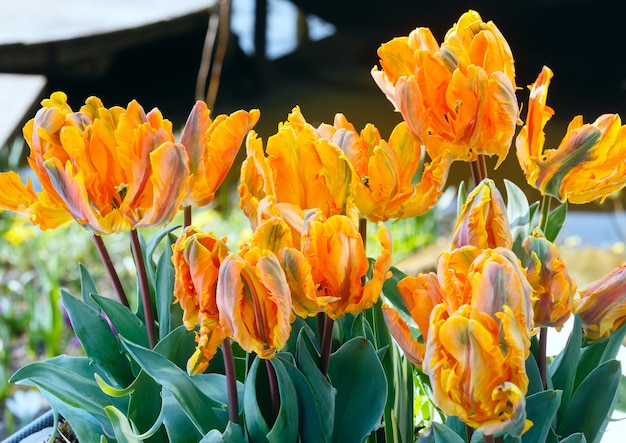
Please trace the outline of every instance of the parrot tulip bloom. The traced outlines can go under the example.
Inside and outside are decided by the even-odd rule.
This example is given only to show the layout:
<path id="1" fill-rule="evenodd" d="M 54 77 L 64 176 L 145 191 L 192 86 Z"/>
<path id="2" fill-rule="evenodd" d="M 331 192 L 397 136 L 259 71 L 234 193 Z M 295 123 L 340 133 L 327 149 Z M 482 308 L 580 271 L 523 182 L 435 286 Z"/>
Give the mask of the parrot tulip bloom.
<path id="1" fill-rule="evenodd" d="M 255 352 L 260 358 L 267 359 L 273 358 L 276 352 L 284 347 L 290 335 L 292 310 L 290 291 L 278 259 L 271 251 L 254 246 L 250 246 L 235 254 L 228 255 L 224 260 L 219 272 L 217 288 L 217 303 L 221 324 L 226 335 L 236 341 L 247 352 Z"/>
<path id="2" fill-rule="evenodd" d="M 248 136 L 246 141 L 247 157 L 242 166 L 241 181 L 239 188 L 242 209 L 256 228 L 261 221 L 285 210 L 301 214 L 296 219 L 302 222 L 302 211 L 318 208 L 327 217 L 339 214 L 348 215 L 356 220 L 357 216 L 354 200 L 356 176 L 348 160 L 337 145 L 321 137 L 313 126 L 307 124 L 297 106 L 288 117 L 288 121 L 279 126 L 278 133 L 269 138 L 264 154 L 262 142 L 253 131 Z M 302 226 L 291 226 L 298 231 Z M 293 218 L 286 215 L 285 220 L 289 221 Z"/>
<path id="3" fill-rule="evenodd" d="M 239 110 L 229 115 L 221 114 L 212 121 L 207 104 L 199 100 L 194 106 L 189 116 L 181 135 L 180 142 L 186 148 L 189 158 L 190 179 L 186 197 L 183 204 L 188 205 L 203 206 L 207 205 L 213 200 L 215 193 L 226 177 L 234 161 L 246 135 L 258 122 L 260 115 L 259 110 L 255 109 L 248 111 Z"/>
<path id="4" fill-rule="evenodd" d="M 623 264 L 605 276 L 590 284 L 584 289 L 580 291 L 580 299 L 575 304 L 575 311 L 580 318 L 585 335 L 590 339 L 594 340 L 608 336 L 626 322 L 626 264 Z"/>
<path id="5" fill-rule="evenodd" d="M 514 62 L 508 44 L 493 22 L 484 23 L 477 12 L 469 11 L 461 16 L 457 24 L 447 33 L 440 47 L 428 28 L 417 28 L 406 37 L 396 38 L 382 45 L 378 51 L 382 72 L 374 66 L 372 75 L 377 84 L 407 123 L 412 133 L 427 150 L 431 158 L 437 158 L 448 150 L 453 160 L 474 161 L 481 154 L 499 156 L 498 165 L 506 157 L 515 131 L 519 109 L 515 95 Z"/>
<path id="6" fill-rule="evenodd" d="M 368 124 L 359 134 L 342 114 L 336 114 L 333 126 L 325 124 L 319 125 L 318 132 L 338 145 L 350 161 L 360 179 L 356 183 L 356 193 L 355 202 L 361 216 L 375 223 L 392 219 L 407 218 L 423 214 L 434 205 L 441 194 L 446 180 L 450 162 L 447 155 L 440 156 L 431 162 L 424 164 L 424 169 L 418 182 L 414 182 L 415 176 L 421 165 L 423 150 L 411 135 L 406 124 L 402 122 L 395 127 L 388 142 L 382 139 L 378 131 L 372 124 Z"/>
<path id="7" fill-rule="evenodd" d="M 200 329 L 196 336 L 197 347 L 195 352 L 189 360 L 187 366 L 188 372 L 192 374 L 204 372 L 218 348 L 226 336 L 219 322 L 219 313 L 216 302 L 216 289 L 220 265 L 229 253 L 225 238 L 220 240 L 212 234 L 203 234 L 193 227 L 187 227 L 172 248 L 173 252 L 172 260 L 176 273 L 174 295 L 184 312 L 182 321 L 188 330 L 194 329 L 196 325 L 200 325 Z"/>
<path id="8" fill-rule="evenodd" d="M 527 332 L 519 329 L 515 313 L 506 305 L 494 316 L 481 311 L 478 307 L 466 305 L 450 315 L 443 303 L 433 309 L 424 365 L 425 372 L 429 375 L 435 401 L 445 414 L 457 416 L 468 425 L 489 435 L 505 430 L 515 437 L 520 435 L 531 425 L 526 419 L 525 402 L 528 380 L 525 370 L 525 360 L 528 353 Z"/>
<path id="9" fill-rule="evenodd" d="M 573 309 L 574 296 L 576 292 L 576 285 L 570 276 L 564 263 L 558 253 L 558 248 L 541 234 L 535 232 L 526 239 L 524 246 L 529 257 L 526 270 L 527 278 L 533 289 L 533 314 L 535 327 L 555 327 L 558 331 L 569 318 Z"/>
<path id="10" fill-rule="evenodd" d="M 453 232 L 452 247 L 453 249 L 468 245 L 472 245 L 484 249 L 500 247 L 511 249 L 513 243 L 512 236 L 509 226 L 509 222 L 506 212 L 506 206 L 500 193 L 492 180 L 485 179 L 469 194 L 465 202 Z"/>
<path id="11" fill-rule="evenodd" d="M 610 194 L 626 186 L 626 164 L 623 160 L 626 155 L 626 126 L 622 126 L 620 117 L 616 114 L 603 114 L 591 124 L 583 124 L 582 116 L 576 116 L 569 124 L 564 138 L 556 149 L 544 149 L 545 136 L 544 127 L 554 113 L 553 109 L 546 105 L 548 88 L 553 74 L 549 68 L 544 66 L 535 83 L 531 87 L 526 123 L 516 138 L 517 157 L 529 184 L 537 189 L 543 194 L 576 204 L 587 203 L 597 199 L 603 201 Z"/>
<path id="12" fill-rule="evenodd" d="M 8 197 L 9 187 L 15 188 L 15 177 L 7 173 L 0 175 L 0 206 L 9 208 L 16 205 L 15 199 L 33 221 L 43 227 L 55 227 L 67 218 L 42 221 L 42 215 L 64 211 L 80 224 L 89 228 L 98 234 L 126 231 L 141 227 L 164 225 L 169 222 L 177 211 L 184 196 L 188 176 L 187 155 L 182 145 L 174 143 L 171 125 L 156 108 L 146 114 L 136 101 L 131 102 L 126 109 L 117 107 L 105 109 L 100 100 L 94 97 L 89 98 L 79 112 L 72 112 L 67 105 L 65 94 L 58 92 L 42 102 L 43 107 L 24 128 L 24 135 L 31 149 L 29 161 L 43 188 L 41 198 L 34 199 L 30 184 L 18 188 L 20 196 Z"/>

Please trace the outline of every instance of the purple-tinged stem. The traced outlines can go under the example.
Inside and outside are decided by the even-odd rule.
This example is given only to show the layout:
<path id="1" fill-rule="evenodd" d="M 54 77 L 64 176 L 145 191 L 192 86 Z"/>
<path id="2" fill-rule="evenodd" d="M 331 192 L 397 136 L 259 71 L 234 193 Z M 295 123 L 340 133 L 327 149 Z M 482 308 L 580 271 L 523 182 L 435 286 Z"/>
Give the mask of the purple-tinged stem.
<path id="1" fill-rule="evenodd" d="M 224 360 L 225 372 L 227 383 L 228 404 L 229 414 L 229 420 L 233 423 L 238 423 L 238 404 L 236 378 L 236 372 L 232 348 L 230 341 L 227 337 L 221 344 Z"/>
<path id="2" fill-rule="evenodd" d="M 275 370 L 270 359 L 265 359 L 266 367 L 268 374 L 270 393 L 272 404 L 272 420 L 275 421 L 278 416 L 280 407 L 280 400 L 278 384 L 277 377 Z"/>
<path id="3" fill-rule="evenodd" d="M 124 306 L 128 307 L 130 306 L 120 280 L 107 249 L 101 236 L 97 234 L 93 234 L 93 239 L 100 258 L 103 263 L 109 279 L 119 300 Z"/>
<path id="4" fill-rule="evenodd" d="M 334 320 L 325 314 L 322 314 L 326 317 L 324 322 L 323 329 L 321 333 L 321 342 L 320 351 L 321 355 L 320 360 L 320 370 L 325 377 L 328 373 L 329 366 L 330 356 L 332 345 L 332 335 Z"/>
<path id="5" fill-rule="evenodd" d="M 144 317 L 150 348 L 154 348 L 156 344 L 156 337 L 154 320 L 153 307 L 149 287 L 148 279 L 143 255 L 137 231 L 134 229 L 130 231 L 131 245 L 132 252 L 134 257 L 139 280 L 139 286 L 144 312 Z"/>

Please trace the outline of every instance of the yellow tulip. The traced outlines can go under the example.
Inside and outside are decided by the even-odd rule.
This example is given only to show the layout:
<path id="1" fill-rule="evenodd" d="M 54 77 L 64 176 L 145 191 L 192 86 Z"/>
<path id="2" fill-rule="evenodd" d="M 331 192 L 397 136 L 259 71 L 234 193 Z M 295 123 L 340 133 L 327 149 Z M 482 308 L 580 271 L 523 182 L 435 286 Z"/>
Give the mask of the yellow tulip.
<path id="1" fill-rule="evenodd" d="M 220 240 L 211 233 L 207 234 L 200 232 L 195 227 L 187 227 L 172 248 L 173 252 L 172 260 L 176 272 L 175 277 L 174 295 L 184 312 L 183 317 L 183 322 L 187 329 L 191 330 L 200 324 L 200 329 L 196 336 L 197 347 L 195 352 L 189 360 L 187 366 L 188 372 L 192 374 L 204 372 L 225 337 L 223 330 L 219 322 L 219 313 L 216 302 L 216 291 L 219 269 L 222 262 L 229 253 L 225 238 Z"/>
<path id="2" fill-rule="evenodd" d="M 626 262 L 605 276 L 591 283 L 584 289 L 580 291 L 580 300 L 575 302 L 575 311 L 579 316 L 586 336 L 593 340 L 608 336 L 626 322 Z"/>
<path id="3" fill-rule="evenodd" d="M 44 189 L 34 200 L 29 185 L 18 187 L 21 197 L 7 198 L 11 187 L 15 188 L 15 177 L 7 173 L 0 175 L 0 207 L 11 208 L 17 199 L 33 221 L 44 227 L 54 227 L 68 219 L 60 217 L 47 221 L 43 220 L 44 215 L 64 211 L 82 225 L 99 234 L 103 234 L 168 223 L 177 211 L 184 196 L 188 178 L 187 155 L 183 146 L 174 142 L 171 125 L 156 108 L 146 114 L 136 101 L 131 102 L 126 109 L 117 107 L 105 109 L 100 100 L 94 97 L 89 98 L 79 112 L 73 113 L 67 104 L 65 94 L 58 92 L 42 102 L 43 107 L 24 128 L 24 135 L 31 149 L 29 163 Z"/>
<path id="4" fill-rule="evenodd" d="M 514 64 L 509 46 L 493 22 L 485 23 L 477 12 L 470 10 L 461 16 L 458 22 L 447 34 L 440 47 L 428 28 L 417 28 L 406 37 L 396 38 L 382 45 L 378 51 L 382 71 L 374 67 L 372 75 L 377 84 L 407 123 L 409 128 L 418 141 L 425 146 L 431 158 L 437 158 L 448 151 L 453 160 L 474 161 L 479 154 L 499 156 L 498 166 L 507 155 L 515 130 L 519 109 L 515 93 Z"/>
<path id="5" fill-rule="evenodd" d="M 558 252 L 558 248 L 541 234 L 536 231 L 527 238 L 524 244 L 525 250 L 529 257 L 526 270 L 527 278 L 533 289 L 532 299 L 534 323 L 534 327 L 555 327 L 558 331 L 569 318 L 573 309 L 574 296 L 577 288 Z"/>
<path id="6" fill-rule="evenodd" d="M 525 396 L 528 385 L 528 378 L 525 371 L 525 360 L 528 354 L 527 331 L 520 330 L 517 326 L 516 314 L 506 305 L 493 315 L 482 311 L 476 306 L 465 305 L 453 313 L 447 311 L 444 304 L 440 304 L 432 311 L 430 332 L 427 342 L 424 369 L 430 378 L 435 402 L 445 414 L 457 416 L 466 424 L 489 435 L 505 430 L 513 436 L 520 436 L 532 424 L 526 419 L 525 406 Z"/>
<path id="7" fill-rule="evenodd" d="M 277 133 L 269 138 L 264 152 L 262 142 L 252 130 L 246 140 L 247 157 L 242 166 L 241 179 L 239 190 L 241 206 L 255 228 L 266 218 L 290 212 L 300 214 L 309 209 L 319 209 L 327 217 L 343 213 L 357 220 L 357 214 L 354 200 L 356 176 L 348 160 L 337 145 L 321 137 L 314 127 L 306 122 L 297 106 L 288 117 L 288 121 L 280 125 Z M 289 222 L 290 216 L 283 217 Z"/>
<path id="8" fill-rule="evenodd" d="M 234 161 L 246 135 L 258 122 L 260 115 L 259 110 L 255 109 L 248 111 L 239 110 L 229 115 L 220 114 L 213 121 L 210 116 L 210 111 L 204 101 L 198 101 L 194 106 L 183 129 L 179 142 L 184 145 L 187 151 L 189 158 L 190 179 L 186 198 L 183 203 L 187 205 L 203 206 L 207 205 L 213 200 L 215 193 L 226 177 Z"/>
<path id="9" fill-rule="evenodd" d="M 539 190 L 542 194 L 552 196 L 562 201 L 579 204 L 590 202 L 597 199 L 603 201 L 610 194 L 626 186 L 626 164 L 623 160 L 626 155 L 626 128 L 617 114 L 603 114 L 590 124 L 583 124 L 582 116 L 576 116 L 569 124 L 564 138 L 556 149 L 544 149 L 545 136 L 544 127 L 554 113 L 553 109 L 546 105 L 548 88 L 553 74 L 549 68 L 544 66 L 536 81 L 530 88 L 530 94 L 526 124 L 521 130 L 516 140 L 517 156 L 529 184 Z"/>
<path id="10" fill-rule="evenodd" d="M 250 246 L 235 254 L 228 255 L 223 262 L 219 272 L 216 297 L 220 318 L 220 322 L 226 335 L 236 341 L 247 352 L 256 352 L 260 358 L 267 359 L 273 358 L 276 352 L 283 348 L 289 338 L 291 330 L 291 315 L 292 311 L 290 291 L 285 276 L 278 259 L 271 251 L 254 246 Z"/>
<path id="11" fill-rule="evenodd" d="M 402 122 L 395 127 L 388 142 L 381 138 L 375 126 L 368 124 L 359 134 L 342 114 L 336 114 L 333 126 L 324 123 L 317 128 L 321 135 L 337 144 L 347 156 L 360 179 L 356 183 L 356 194 L 355 201 L 361 216 L 375 223 L 394 218 L 407 218 L 423 214 L 435 204 L 441 193 L 446 180 L 449 167 L 449 157 L 445 155 L 439 156 L 430 163 L 425 163 L 419 179 L 416 183 L 414 179 L 420 167 L 423 151 L 419 143 L 411 136 L 406 123 Z"/>
<path id="12" fill-rule="evenodd" d="M 469 193 L 453 231 L 452 249 L 467 245 L 472 245 L 483 249 L 500 247 L 511 248 L 513 243 L 504 201 L 493 180 L 485 179 Z"/>

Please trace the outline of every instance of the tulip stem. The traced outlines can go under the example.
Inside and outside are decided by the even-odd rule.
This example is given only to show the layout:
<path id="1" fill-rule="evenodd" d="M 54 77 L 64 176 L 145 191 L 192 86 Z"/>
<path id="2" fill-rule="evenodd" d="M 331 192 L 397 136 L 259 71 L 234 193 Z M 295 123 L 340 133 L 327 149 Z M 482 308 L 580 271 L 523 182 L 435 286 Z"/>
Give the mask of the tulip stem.
<path id="1" fill-rule="evenodd" d="M 319 332 L 320 336 L 320 370 L 325 377 L 328 373 L 329 363 L 332 344 L 332 340 L 334 320 L 329 317 L 324 313 L 320 313 L 318 316 L 318 322 L 320 315 L 324 316 L 323 321 L 318 323 L 318 325 L 322 322 L 322 327 Z"/>
<path id="2" fill-rule="evenodd" d="M 495 443 L 494 437 L 492 433 L 491 435 L 484 435 L 484 443 Z"/>
<path id="3" fill-rule="evenodd" d="M 109 279 L 121 303 L 126 307 L 130 307 L 129 303 L 119 277 L 116 271 L 105 244 L 101 236 L 97 234 L 93 234 L 93 239 L 100 258 L 104 265 Z"/>
<path id="4" fill-rule="evenodd" d="M 547 228 L 548 222 L 548 218 L 550 210 L 552 197 L 545 194 L 542 199 L 541 206 L 541 213 L 539 223 L 539 227 L 544 235 Z"/>
<path id="5" fill-rule="evenodd" d="M 130 231 L 131 244 L 131 248 L 135 261 L 136 268 L 138 273 L 139 285 L 142 301 L 144 313 L 144 320 L 147 332 L 149 344 L 151 349 L 156 345 L 156 338 L 154 320 L 153 307 L 145 264 L 143 255 L 137 231 L 135 228 Z"/>
<path id="6" fill-rule="evenodd" d="M 474 185 L 476 186 L 484 179 L 488 177 L 486 164 L 485 155 L 479 154 L 476 160 L 470 162 L 470 168 Z"/>
<path id="7" fill-rule="evenodd" d="M 548 331 L 547 327 L 541 327 L 539 335 L 538 352 L 538 362 L 537 362 L 543 388 L 545 391 L 547 388 L 547 355 L 547 339 Z"/>
<path id="8" fill-rule="evenodd" d="M 236 372 L 232 347 L 229 339 L 227 337 L 221 344 L 222 349 L 227 385 L 228 404 L 229 414 L 229 420 L 233 423 L 238 423 L 238 405 Z"/>
<path id="9" fill-rule="evenodd" d="M 192 207 L 190 206 L 184 206 L 183 211 L 183 229 L 186 228 L 192 224 Z"/>
<path id="10" fill-rule="evenodd" d="M 275 421 L 278 416 L 280 407 L 280 401 L 278 383 L 276 373 L 272 363 L 270 359 L 265 359 L 266 366 L 268 374 L 270 392 L 272 404 L 272 420 Z"/>
<path id="11" fill-rule="evenodd" d="M 363 245 L 364 250 L 366 250 L 367 242 L 367 219 L 363 218 L 359 218 L 359 233 L 362 239 Z"/>

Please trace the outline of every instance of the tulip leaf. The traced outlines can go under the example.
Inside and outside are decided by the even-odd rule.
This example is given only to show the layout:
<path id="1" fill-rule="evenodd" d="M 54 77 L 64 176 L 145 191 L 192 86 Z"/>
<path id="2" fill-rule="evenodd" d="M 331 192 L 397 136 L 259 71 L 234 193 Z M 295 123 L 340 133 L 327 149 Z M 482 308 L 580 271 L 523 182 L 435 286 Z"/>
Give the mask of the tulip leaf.
<path id="1" fill-rule="evenodd" d="M 457 211 L 456 218 L 457 220 L 460 216 L 464 204 L 467 199 L 467 190 L 466 185 L 464 181 L 460 181 L 457 194 L 458 195 L 457 202 Z"/>
<path id="2" fill-rule="evenodd" d="M 128 410 L 128 417 L 135 425 L 140 432 L 146 432 L 153 427 L 159 419 L 164 407 L 162 397 L 163 390 L 159 384 L 144 371 L 141 371 L 132 385 L 134 389 L 130 396 L 130 400 Z M 146 440 L 146 442 L 156 442 L 165 441 L 165 428 L 159 427 L 151 438 Z"/>
<path id="3" fill-rule="evenodd" d="M 539 370 L 538 365 L 532 352 L 529 356 L 526 360 L 525 365 L 526 371 L 529 381 L 527 392 L 527 396 L 528 395 L 543 391 L 543 384 Z"/>
<path id="4" fill-rule="evenodd" d="M 134 437 L 135 434 L 133 426 L 127 417 L 118 409 L 112 406 L 104 407 L 104 410 L 111 421 L 116 441 L 122 443 L 139 443 L 142 441 Z"/>
<path id="5" fill-rule="evenodd" d="M 550 242 L 554 242 L 560 231 L 561 230 L 565 220 L 567 212 L 567 200 L 548 213 L 545 236 Z"/>
<path id="6" fill-rule="evenodd" d="M 212 430 L 202 438 L 199 443 L 217 443 L 221 442 L 238 443 L 243 443 L 246 441 L 244 437 L 243 429 L 240 425 L 235 423 L 229 422 L 224 432 L 222 433 L 216 430 Z"/>
<path id="7" fill-rule="evenodd" d="M 148 343 L 147 333 L 143 322 L 127 307 L 118 302 L 96 294 L 92 294 L 89 298 L 95 302 L 95 305 L 105 313 L 118 334 L 133 342 L 142 346 L 147 347 Z"/>
<path id="8" fill-rule="evenodd" d="M 167 441 L 179 443 L 197 443 L 202 437 L 198 430 L 189 417 L 181 407 L 172 394 L 167 389 L 163 389 L 163 396 L 162 400 L 163 404 L 163 423 L 167 431 L 167 435 L 168 439 L 162 441 Z"/>
<path id="9" fill-rule="evenodd" d="M 155 282 L 155 293 L 156 305 L 159 327 L 159 340 L 161 340 L 176 328 L 182 324 L 182 312 L 179 303 L 176 303 L 173 295 L 174 291 L 175 270 L 172 261 L 172 239 L 169 234 L 166 239 L 165 248 L 159 259 L 156 269 Z"/>
<path id="10" fill-rule="evenodd" d="M 382 366 L 378 357 L 370 342 L 364 338 L 355 338 L 347 342 L 331 355 L 328 375 L 332 384 L 337 390 L 335 405 L 335 414 L 333 438 L 333 442 L 339 443 L 362 442 L 365 437 L 380 426 L 387 395 L 387 388 L 385 376 Z"/>
<path id="11" fill-rule="evenodd" d="M 417 441 L 417 443 L 465 443 L 465 440 L 460 437 L 456 432 L 447 426 L 441 423 L 433 422 L 431 430 L 427 433 L 422 435 Z"/>
<path id="12" fill-rule="evenodd" d="M 86 355 L 95 366 L 106 374 L 111 384 L 121 388 L 129 385 L 134 378 L 129 361 L 125 358 L 120 358 L 124 353 L 123 349 L 108 323 L 99 312 L 82 301 L 74 297 L 62 289 L 61 296 L 76 335 L 83 347 Z"/>
<path id="13" fill-rule="evenodd" d="M 180 225 L 174 225 L 165 228 L 157 232 L 150 240 L 147 245 L 141 235 L 140 237 L 144 261 L 146 265 L 146 269 L 148 273 L 149 279 L 152 283 L 155 279 L 155 274 L 156 264 L 153 259 L 153 256 L 159 244 L 168 234 L 177 229 L 180 228 Z"/>
<path id="14" fill-rule="evenodd" d="M 409 318 L 412 317 L 408 309 L 397 288 L 398 282 L 408 276 L 404 272 L 393 266 L 390 269 L 392 276 L 383 283 L 383 294 L 396 309 L 400 311 Z"/>
<path id="15" fill-rule="evenodd" d="M 586 439 L 584 434 L 580 433 L 575 433 L 561 440 L 560 439 L 560 443 L 587 443 L 587 439 Z"/>
<path id="16" fill-rule="evenodd" d="M 283 362 L 276 358 L 263 362 L 264 365 L 271 364 L 276 374 L 280 399 L 280 405 L 277 417 L 271 429 L 266 420 L 262 411 L 263 407 L 259 403 L 261 399 L 256 393 L 265 389 L 268 394 L 265 398 L 269 397 L 269 386 L 259 387 L 258 385 L 268 381 L 267 374 L 263 377 L 259 377 L 259 369 L 262 359 L 255 358 L 248 373 L 244 388 L 244 412 L 246 419 L 246 424 L 252 441 L 260 443 L 266 442 L 270 443 L 289 442 L 297 440 L 299 422 L 298 415 L 298 402 L 296 390 L 292 381 L 288 374 Z"/>
<path id="17" fill-rule="evenodd" d="M 575 314 L 573 327 L 571 333 L 564 348 L 551 363 L 548 368 L 548 372 L 554 388 L 562 391 L 562 406 L 559 411 L 557 420 L 561 420 L 566 410 L 566 406 L 571 398 L 574 388 L 578 363 L 580 358 L 580 347 L 582 340 L 582 328 L 579 317 Z"/>
<path id="18" fill-rule="evenodd" d="M 617 398 L 617 393 L 621 377 L 621 364 L 616 360 L 610 360 L 595 368 L 582 382 L 573 395 L 568 405 L 563 420 L 558 423 L 557 434 L 565 436 L 579 432 L 585 434 L 586 439 L 592 443 L 599 442 L 605 429 Z"/>
<path id="19" fill-rule="evenodd" d="M 213 408 L 224 411 L 224 404 L 205 395 L 195 383 L 189 375 L 169 360 L 157 352 L 137 345 L 122 338 L 122 342 L 124 346 L 135 360 L 147 374 L 171 393 L 196 427 L 203 435 L 213 428 L 223 429 L 227 422 L 222 415 L 218 416 Z"/>
<path id="20" fill-rule="evenodd" d="M 522 435 L 522 443 L 529 443 L 542 442 L 546 441 L 551 426 L 560 404 L 562 392 L 554 390 L 549 390 L 536 393 L 526 398 L 526 410 L 527 418 L 533 422 L 533 426 L 528 431 Z"/>
<path id="21" fill-rule="evenodd" d="M 463 423 L 459 417 L 455 416 L 449 416 L 446 421 L 446 426 L 454 431 L 458 436 L 464 440 L 467 438 L 467 426 Z"/>
<path id="22" fill-rule="evenodd" d="M 526 239 L 532 232 L 532 221 L 530 207 L 526 196 L 522 190 L 514 183 L 505 179 L 504 182 L 507 195 L 507 204 L 506 211 L 510 226 L 510 230 L 513 238 L 513 250 L 517 257 L 521 259 L 526 255 L 523 244 Z"/>
<path id="23" fill-rule="evenodd" d="M 83 265 L 79 263 L 80 280 L 81 290 L 81 294 L 82 300 L 96 310 L 100 309 L 90 296 L 92 294 L 99 294 L 95 282 L 91 274 L 87 268 Z"/>
<path id="24" fill-rule="evenodd" d="M 187 331 L 184 326 L 179 326 L 164 338 L 158 342 L 154 349 L 154 351 L 162 355 L 181 369 L 186 369 L 187 361 L 189 357 L 194 353 L 196 344 L 193 331 Z"/>
<path id="25" fill-rule="evenodd" d="M 622 376 L 619 387 L 618 393 L 618 397 L 616 403 L 615 409 L 618 411 L 622 412 L 626 412 L 626 377 Z"/>

